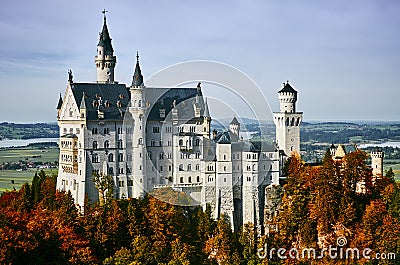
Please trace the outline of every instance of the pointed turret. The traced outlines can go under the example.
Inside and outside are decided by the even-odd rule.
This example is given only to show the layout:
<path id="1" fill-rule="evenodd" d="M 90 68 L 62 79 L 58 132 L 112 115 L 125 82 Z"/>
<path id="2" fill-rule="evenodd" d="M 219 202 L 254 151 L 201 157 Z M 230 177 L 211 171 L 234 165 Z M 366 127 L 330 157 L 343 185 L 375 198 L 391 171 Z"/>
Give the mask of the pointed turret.
<path id="1" fill-rule="evenodd" d="M 240 125 L 240 124 L 236 118 L 235 115 L 234 117 L 230 123 L 230 124 L 235 125 Z"/>
<path id="2" fill-rule="evenodd" d="M 102 30 L 99 35 L 99 41 L 97 47 L 97 54 L 95 58 L 95 62 L 97 70 L 97 82 L 102 83 L 114 83 L 114 70 L 116 63 L 116 56 L 113 55 L 114 50 L 113 49 L 110 36 L 108 29 L 106 18 L 106 10 L 101 11 L 104 15 L 104 21 Z"/>
<path id="3" fill-rule="evenodd" d="M 98 46 L 104 47 L 104 53 L 112 55 L 112 54 L 114 51 L 112 45 L 110 36 L 107 25 L 105 11 L 103 10 L 104 17 L 104 21 L 102 30 L 100 33 L 99 41 Z"/>
<path id="4" fill-rule="evenodd" d="M 137 51 L 137 56 L 136 54 L 137 60 L 136 65 L 133 77 L 132 84 L 133 87 L 139 87 L 144 86 L 142 73 L 141 72 L 139 61 L 139 55 Z"/>
<path id="5" fill-rule="evenodd" d="M 207 97 L 205 100 L 204 114 L 202 115 L 205 117 L 211 117 L 209 111 L 208 102 L 207 101 Z"/>
<path id="6" fill-rule="evenodd" d="M 60 110 L 61 109 L 63 102 L 62 98 L 62 94 L 60 92 L 59 102 L 58 100 L 57 108 L 55 109 Z"/>
<path id="7" fill-rule="evenodd" d="M 85 119 L 87 115 L 87 111 L 85 99 L 86 99 L 85 93 L 83 91 L 82 98 L 80 103 L 79 112 L 80 110 L 80 115 L 81 119 Z"/>
<path id="8" fill-rule="evenodd" d="M 83 91 L 83 93 L 80 105 L 80 109 L 86 109 L 85 97 L 85 93 Z"/>
<path id="9" fill-rule="evenodd" d="M 238 120 L 237 120 L 235 116 L 230 123 L 229 126 L 229 130 L 231 134 L 231 140 L 236 142 L 237 141 L 239 140 L 240 124 Z"/>
<path id="10" fill-rule="evenodd" d="M 60 93 L 59 101 L 58 102 L 56 110 L 57 108 L 57 116 L 58 120 L 60 118 L 61 110 L 63 103 L 62 94 Z"/>

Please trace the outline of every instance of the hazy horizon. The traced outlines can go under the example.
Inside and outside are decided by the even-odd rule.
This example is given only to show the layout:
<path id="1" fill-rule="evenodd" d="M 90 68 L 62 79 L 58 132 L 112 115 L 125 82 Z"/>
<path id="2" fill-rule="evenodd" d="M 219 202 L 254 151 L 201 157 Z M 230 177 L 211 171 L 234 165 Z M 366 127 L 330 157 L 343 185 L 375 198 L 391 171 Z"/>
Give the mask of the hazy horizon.
<path id="1" fill-rule="evenodd" d="M 399 120 L 400 74 L 398 68 L 400 64 L 400 36 L 397 29 L 400 24 L 400 2 L 395 0 L 380 1 L 368 0 L 341 1 L 330 2 L 314 0 L 296 1 L 208 1 L 122 1 L 89 0 L 85 2 L 41 0 L 33 2 L 17 0 L 4 2 L 0 13 L 0 35 L 2 45 L 0 51 L 0 89 L 1 93 L 0 120 L 8 120 L 16 122 L 47 121 L 56 121 L 56 109 L 59 93 L 64 93 L 67 85 L 68 69 L 72 69 L 75 82 L 92 82 L 97 78 L 94 60 L 98 38 L 103 22 L 102 8 L 108 9 L 107 21 L 117 61 L 115 76 L 120 83 L 130 84 L 136 59 L 135 54 L 139 51 L 142 70 L 145 80 L 161 69 L 184 61 L 201 60 L 221 62 L 239 69 L 255 82 L 269 103 L 270 111 L 279 111 L 278 93 L 286 79 L 299 92 L 297 110 L 304 112 L 304 120 L 370 120 L 374 121 Z M 223 100 L 227 98 L 224 90 L 216 90 L 215 97 Z M 211 115 L 219 117 L 218 106 L 210 106 Z M 247 112 L 240 116 L 250 116 Z M 197 80 L 203 80 L 200 74 Z"/>

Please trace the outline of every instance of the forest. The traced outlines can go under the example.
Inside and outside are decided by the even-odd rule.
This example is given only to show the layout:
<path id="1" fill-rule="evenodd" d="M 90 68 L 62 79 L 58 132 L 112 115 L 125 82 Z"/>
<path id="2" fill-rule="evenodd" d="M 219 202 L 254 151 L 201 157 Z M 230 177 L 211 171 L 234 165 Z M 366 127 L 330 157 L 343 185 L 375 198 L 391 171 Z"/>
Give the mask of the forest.
<path id="1" fill-rule="evenodd" d="M 400 252 L 400 186 L 394 182 L 392 170 L 380 178 L 373 180 L 371 169 L 366 165 L 367 154 L 361 150 L 347 154 L 341 161 L 334 161 L 327 153 L 321 166 L 310 166 L 296 156 L 292 156 L 285 165 L 286 183 L 283 187 L 282 201 L 278 212 L 265 223 L 267 235 L 258 235 L 252 223 L 245 224 L 239 232 L 234 234 L 224 214 L 217 220 L 212 219 L 209 206 L 205 211 L 198 206 L 179 206 L 155 199 L 158 191 L 165 197 L 176 198 L 176 191 L 171 190 L 156 191 L 139 199 L 115 200 L 109 191 L 101 204 L 86 207 L 80 211 L 75 206 L 70 193 L 55 191 L 56 177 L 46 175 L 43 171 L 35 175 L 31 184 L 25 183 L 20 190 L 2 193 L 0 200 L 0 264 L 230 264 L 399 264 Z M 341 254 L 333 258 L 326 252 L 333 245 Z M 348 248 L 354 251 L 360 249 L 359 255 L 346 256 Z M 365 249 L 371 250 L 363 256 Z M 303 255 L 305 249 L 308 255 Z"/>

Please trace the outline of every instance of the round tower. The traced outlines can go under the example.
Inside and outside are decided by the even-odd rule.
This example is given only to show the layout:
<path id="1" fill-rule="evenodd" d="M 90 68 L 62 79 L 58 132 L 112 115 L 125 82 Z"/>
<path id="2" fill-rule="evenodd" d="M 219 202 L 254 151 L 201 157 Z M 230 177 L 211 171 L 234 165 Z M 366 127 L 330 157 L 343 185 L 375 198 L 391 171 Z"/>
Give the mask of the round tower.
<path id="1" fill-rule="evenodd" d="M 371 165 L 373 174 L 373 178 L 376 179 L 382 178 L 383 174 L 383 163 L 384 153 L 382 150 L 382 148 L 377 148 L 371 152 Z"/>
<path id="2" fill-rule="evenodd" d="M 293 89 L 290 85 L 288 81 L 287 81 L 286 85 L 284 82 L 284 87 L 278 92 L 280 105 L 280 112 L 285 113 L 295 113 L 296 111 L 297 91 Z"/>
<path id="3" fill-rule="evenodd" d="M 147 107 L 145 101 L 144 85 L 139 62 L 139 56 L 137 53 L 137 60 L 132 82 L 130 89 L 131 99 L 129 110 L 132 117 L 133 128 L 132 133 L 132 173 L 134 189 L 133 190 L 133 197 L 137 198 L 143 196 L 147 190 L 146 167 L 146 157 L 147 155 L 145 146 L 146 144 L 145 132 L 146 120 L 146 111 Z"/>
<path id="4" fill-rule="evenodd" d="M 106 10 L 103 10 L 104 18 L 103 28 L 99 35 L 99 42 L 97 46 L 97 54 L 95 57 L 95 63 L 97 71 L 97 83 L 114 83 L 114 70 L 116 63 L 116 56 L 113 55 L 114 50 L 113 49 L 106 21 Z"/>
<path id="5" fill-rule="evenodd" d="M 300 152 L 300 127 L 302 120 L 302 112 L 296 112 L 297 91 L 287 82 L 284 86 L 278 93 L 279 100 L 280 104 L 280 112 L 274 112 L 274 122 L 276 126 L 276 142 L 280 150 L 283 150 L 286 155 L 290 156 L 292 152 Z"/>
<path id="6" fill-rule="evenodd" d="M 233 137 L 231 137 L 232 142 L 233 141 L 237 141 L 239 138 L 240 124 L 236 118 L 235 116 L 231 122 L 230 122 L 229 126 L 229 130 Z"/>

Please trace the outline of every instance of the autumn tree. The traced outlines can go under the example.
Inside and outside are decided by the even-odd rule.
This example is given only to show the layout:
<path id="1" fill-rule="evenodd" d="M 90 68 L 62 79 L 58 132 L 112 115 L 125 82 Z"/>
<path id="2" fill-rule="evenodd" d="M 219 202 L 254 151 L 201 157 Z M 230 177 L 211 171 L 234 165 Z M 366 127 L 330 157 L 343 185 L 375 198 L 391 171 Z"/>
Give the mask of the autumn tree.
<path id="1" fill-rule="evenodd" d="M 94 172 L 93 175 L 93 179 L 95 186 L 97 189 L 99 193 L 99 201 L 100 205 L 102 205 L 107 202 L 111 201 L 113 197 L 114 189 L 114 181 L 112 176 L 108 175 L 105 174 L 101 172 L 99 173 Z"/>

